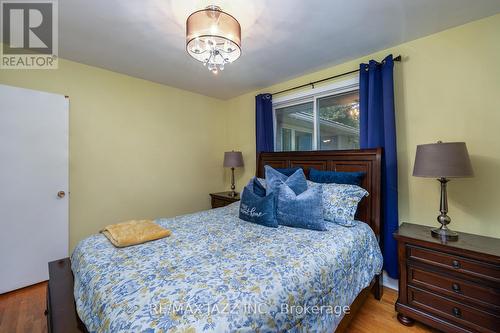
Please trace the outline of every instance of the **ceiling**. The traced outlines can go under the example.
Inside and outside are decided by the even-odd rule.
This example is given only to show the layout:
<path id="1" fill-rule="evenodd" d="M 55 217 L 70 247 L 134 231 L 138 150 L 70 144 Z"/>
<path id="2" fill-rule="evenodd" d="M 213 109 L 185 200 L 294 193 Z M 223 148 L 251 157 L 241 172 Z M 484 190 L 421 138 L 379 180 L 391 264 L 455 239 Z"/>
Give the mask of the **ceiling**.
<path id="1" fill-rule="evenodd" d="M 455 26 L 500 12 L 500 1 L 496 0 L 325 0 L 251 0 L 76 0 L 59 1 L 59 56 L 64 58 L 218 98 L 227 99 L 323 68 L 337 64 Z M 185 20 L 192 11 L 205 7 L 210 4 L 217 5 L 237 18 L 242 26 L 242 57 L 217 75 L 212 74 L 200 63 L 191 58 L 185 51 Z"/>

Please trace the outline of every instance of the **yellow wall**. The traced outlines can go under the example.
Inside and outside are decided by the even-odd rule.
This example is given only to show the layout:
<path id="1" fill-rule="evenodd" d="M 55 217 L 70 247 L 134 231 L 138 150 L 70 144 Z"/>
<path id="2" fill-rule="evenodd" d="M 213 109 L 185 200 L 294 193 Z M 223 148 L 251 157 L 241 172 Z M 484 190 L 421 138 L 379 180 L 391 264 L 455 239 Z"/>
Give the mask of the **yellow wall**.
<path id="1" fill-rule="evenodd" d="M 449 184 L 449 206 L 453 229 L 462 231 L 500 237 L 500 229 L 498 219 L 500 215 L 500 95 L 500 14 L 388 49 L 333 67 L 232 99 L 227 102 L 228 128 L 228 140 L 232 141 L 234 146 L 243 151 L 246 167 L 236 175 L 240 188 L 255 172 L 255 133 L 254 96 L 260 92 L 273 92 L 354 69 L 362 62 L 372 59 L 380 60 L 390 53 L 403 55 L 403 62 L 395 64 L 395 85 L 399 178 L 399 198 L 400 220 L 420 224 L 435 225 L 439 202 L 439 183 L 431 179 L 416 178 L 411 176 L 415 152 L 417 144 L 444 141 L 466 141 L 476 175 L 473 179 L 452 180 Z"/>
<path id="2" fill-rule="evenodd" d="M 452 227 L 458 230 L 500 237 L 497 219 L 500 214 L 500 206 L 497 202 L 500 197 L 500 129 L 500 45 L 498 38 L 500 15 L 491 17 L 420 39 L 352 61 L 229 100 L 223 101 L 61 59 L 58 70 L 0 71 L 0 83 L 62 94 L 70 95 L 70 247 L 74 247 L 79 240 L 97 231 L 105 225 L 129 218 L 169 216 L 209 208 L 208 193 L 228 188 L 229 173 L 221 168 L 223 150 L 243 150 L 246 168 L 237 171 L 237 184 L 240 189 L 255 172 L 254 96 L 260 92 L 272 92 L 353 69 L 361 62 L 372 58 L 381 60 L 387 53 L 402 54 L 404 61 L 395 66 L 399 166 L 400 220 L 435 226 L 439 194 L 437 181 L 410 177 L 416 144 L 438 141 L 467 141 L 476 174 L 476 178 L 452 181 L 449 185 L 450 214 L 453 220 Z"/>
<path id="3" fill-rule="evenodd" d="M 58 70 L 0 70 L 0 83 L 33 89 L 70 95 L 70 248 L 87 235 L 95 233 L 106 224 L 118 222 L 125 219 L 170 216 L 209 208 L 208 193 L 223 189 L 222 146 L 225 139 L 225 121 L 222 101 L 204 96 L 61 59 Z"/>

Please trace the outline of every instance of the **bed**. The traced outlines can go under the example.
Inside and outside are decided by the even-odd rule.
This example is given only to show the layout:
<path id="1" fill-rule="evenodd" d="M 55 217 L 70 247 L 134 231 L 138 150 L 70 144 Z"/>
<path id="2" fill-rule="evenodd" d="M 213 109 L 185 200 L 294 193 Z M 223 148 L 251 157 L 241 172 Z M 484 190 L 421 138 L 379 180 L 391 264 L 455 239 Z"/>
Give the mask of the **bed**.
<path id="1" fill-rule="evenodd" d="M 228 331 L 251 332 L 287 331 L 292 332 L 328 332 L 345 329 L 352 314 L 372 289 L 377 298 L 381 298 L 381 277 L 382 259 L 378 245 L 380 225 L 380 149 L 364 150 L 320 152 L 260 153 L 257 160 L 257 176 L 263 176 L 263 166 L 286 167 L 302 166 L 306 172 L 312 167 L 322 170 L 363 171 L 367 174 L 362 185 L 371 193 L 359 206 L 356 218 L 362 221 L 350 228 L 329 224 L 328 231 L 323 232 L 285 227 L 267 228 L 238 219 L 238 203 L 221 208 L 155 221 L 173 231 L 172 237 L 137 246 L 121 249 L 114 248 L 101 234 L 93 235 L 78 244 L 70 259 L 50 263 L 50 271 L 48 309 L 50 331 L 56 332 L 87 331 L 134 332 L 224 332 Z M 350 305 L 351 315 L 345 317 L 342 307 Z"/>

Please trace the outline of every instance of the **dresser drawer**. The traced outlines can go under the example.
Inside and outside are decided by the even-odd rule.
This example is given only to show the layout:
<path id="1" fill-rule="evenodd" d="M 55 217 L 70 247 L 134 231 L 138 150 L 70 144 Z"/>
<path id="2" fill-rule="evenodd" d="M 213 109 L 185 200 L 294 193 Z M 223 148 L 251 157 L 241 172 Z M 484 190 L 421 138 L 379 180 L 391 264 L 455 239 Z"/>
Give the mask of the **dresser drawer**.
<path id="1" fill-rule="evenodd" d="M 232 202 L 230 202 L 216 198 L 212 198 L 211 204 L 212 206 L 212 208 L 216 208 L 223 207 L 230 204 Z"/>
<path id="2" fill-rule="evenodd" d="M 414 307 L 443 318 L 448 321 L 455 323 L 461 327 L 467 327 L 474 332 L 496 332 L 500 326 L 500 319 L 498 316 L 485 312 L 473 307 L 465 305 L 445 297 L 439 296 L 415 287 L 408 286 L 408 301 L 410 305 Z"/>
<path id="3" fill-rule="evenodd" d="M 451 272 L 465 273 L 476 277 L 489 280 L 495 283 L 500 283 L 500 265 L 495 265 L 477 261 L 459 256 L 411 245 L 407 245 L 407 254 L 409 259 L 429 264 L 447 269 Z"/>
<path id="4" fill-rule="evenodd" d="M 223 207 L 240 200 L 240 197 L 238 193 L 234 195 L 229 191 L 226 192 L 210 193 L 211 200 L 211 204 L 212 208 L 216 208 Z"/>
<path id="5" fill-rule="evenodd" d="M 463 280 L 450 275 L 433 272 L 426 268 L 421 268 L 412 266 L 408 266 L 408 284 L 420 287 L 424 287 L 447 296 L 470 301 L 481 305 L 488 308 L 494 308 L 496 315 L 500 314 L 500 290 L 486 286 L 486 285 Z"/>

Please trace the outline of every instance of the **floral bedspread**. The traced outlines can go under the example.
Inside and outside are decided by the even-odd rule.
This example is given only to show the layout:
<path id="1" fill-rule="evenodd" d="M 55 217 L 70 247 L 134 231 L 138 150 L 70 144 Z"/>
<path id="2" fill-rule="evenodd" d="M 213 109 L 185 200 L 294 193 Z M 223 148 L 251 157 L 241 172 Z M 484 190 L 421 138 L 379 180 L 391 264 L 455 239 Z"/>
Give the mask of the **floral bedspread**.
<path id="1" fill-rule="evenodd" d="M 78 314 L 90 332 L 332 332 L 341 320 L 347 308 L 359 293 L 382 268 L 382 256 L 374 234 L 367 224 L 357 221 L 353 227 L 344 227 L 328 222 L 328 231 L 316 231 L 286 227 L 270 228 L 243 221 L 238 218 L 239 202 L 225 207 L 167 219 L 156 219 L 157 223 L 173 231 L 171 237 L 126 248 L 116 248 L 101 234 L 92 235 L 78 244 L 71 257 L 75 283 L 74 292 Z"/>

